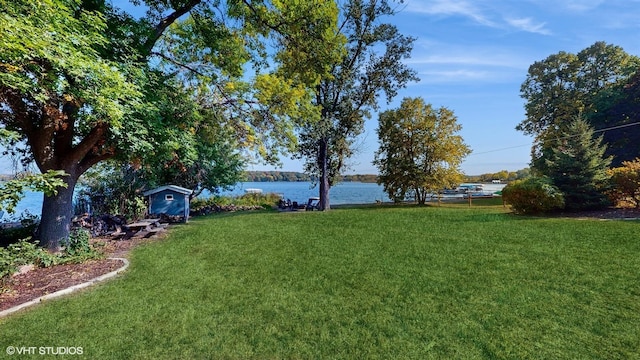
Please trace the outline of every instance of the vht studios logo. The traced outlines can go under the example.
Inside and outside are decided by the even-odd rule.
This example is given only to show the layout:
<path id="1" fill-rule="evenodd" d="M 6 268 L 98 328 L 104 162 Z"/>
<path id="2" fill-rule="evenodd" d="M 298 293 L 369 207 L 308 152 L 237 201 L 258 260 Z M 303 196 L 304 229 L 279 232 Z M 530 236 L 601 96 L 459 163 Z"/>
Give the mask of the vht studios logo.
<path id="1" fill-rule="evenodd" d="M 83 355 L 83 347 L 53 347 L 49 346 L 33 347 L 20 347 L 8 346 L 6 349 L 6 354 L 9 355 Z"/>

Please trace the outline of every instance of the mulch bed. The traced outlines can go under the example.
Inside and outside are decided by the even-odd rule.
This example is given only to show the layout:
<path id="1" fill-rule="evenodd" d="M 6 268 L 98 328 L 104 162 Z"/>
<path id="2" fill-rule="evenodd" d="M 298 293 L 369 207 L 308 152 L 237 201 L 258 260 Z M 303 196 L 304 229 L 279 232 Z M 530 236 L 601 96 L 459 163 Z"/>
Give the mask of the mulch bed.
<path id="1" fill-rule="evenodd" d="M 77 285 L 116 270 L 124 265 L 121 260 L 111 259 L 102 259 L 98 260 L 91 260 L 81 264 L 71 264 L 59 265 L 46 268 L 34 268 L 26 272 L 14 275 L 0 283 L 0 311 L 5 310 L 48 294 Z M 108 238 L 91 239 L 104 253 L 106 257 L 127 257 L 130 250 L 140 244 L 158 240 L 157 236 L 150 238 L 133 238 L 126 240 L 112 240 Z"/>
<path id="2" fill-rule="evenodd" d="M 5 310 L 45 295 L 76 285 L 83 283 L 97 277 L 118 269 L 125 264 L 120 260 L 112 259 L 103 259 L 101 260 L 93 260 L 80 264 L 71 264 L 59 265 L 46 268 L 35 268 L 25 273 L 12 276 L 6 282 L 5 288 L 6 292 L 0 294 L 0 311 Z"/>

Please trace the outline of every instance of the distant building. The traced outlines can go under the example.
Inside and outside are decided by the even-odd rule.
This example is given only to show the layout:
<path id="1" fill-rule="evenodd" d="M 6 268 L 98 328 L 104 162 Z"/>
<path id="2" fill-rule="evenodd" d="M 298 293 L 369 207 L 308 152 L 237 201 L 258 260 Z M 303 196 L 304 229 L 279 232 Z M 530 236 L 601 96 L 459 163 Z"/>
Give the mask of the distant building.
<path id="1" fill-rule="evenodd" d="M 183 222 L 187 222 L 189 217 L 189 198 L 192 193 L 192 190 L 174 185 L 166 185 L 144 192 L 143 195 L 148 198 L 149 210 L 149 215 L 166 215 L 183 217 Z"/>
<path id="2" fill-rule="evenodd" d="M 501 182 L 501 180 L 497 179 L 492 180 L 492 183 L 495 184 L 500 184 Z"/>

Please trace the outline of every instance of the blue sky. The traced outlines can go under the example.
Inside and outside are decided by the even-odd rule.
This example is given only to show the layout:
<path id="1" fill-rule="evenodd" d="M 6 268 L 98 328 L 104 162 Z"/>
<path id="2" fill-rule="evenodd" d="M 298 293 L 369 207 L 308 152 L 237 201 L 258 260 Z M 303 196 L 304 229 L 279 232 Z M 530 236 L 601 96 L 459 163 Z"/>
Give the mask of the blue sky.
<path id="1" fill-rule="evenodd" d="M 469 175 L 506 170 L 514 171 L 528 166 L 532 139 L 515 130 L 516 125 L 525 118 L 524 102 L 520 95 L 520 86 L 525 79 L 530 65 L 560 51 L 576 53 L 598 41 L 620 46 L 629 54 L 640 55 L 640 0 L 409 0 L 398 7 L 399 13 L 389 19 L 402 33 L 416 38 L 412 57 L 407 63 L 418 72 L 421 81 L 410 85 L 389 105 L 383 104 L 381 110 L 398 107 L 403 97 L 421 97 L 436 107 L 444 106 L 454 111 L 463 128 L 460 133 L 473 151 L 461 166 L 463 172 Z M 378 145 L 376 131 L 377 113 L 367 122 L 365 132 L 359 141 L 359 154 L 350 161 L 352 168 L 348 173 L 378 173 L 371 162 Z M 299 171 L 303 167 L 299 162 L 284 160 L 283 170 Z M 255 170 L 269 169 L 269 167 L 255 165 L 248 168 Z"/>
<path id="2" fill-rule="evenodd" d="M 515 130 L 515 126 L 524 119 L 524 103 L 520 96 L 520 86 L 525 79 L 530 65 L 560 51 L 576 53 L 598 41 L 620 46 L 630 54 L 640 55 L 640 0 L 408 0 L 397 6 L 398 14 L 387 19 L 397 26 L 402 33 L 416 38 L 412 57 L 407 62 L 418 74 L 421 80 L 403 89 L 391 104 L 381 104 L 381 111 L 391 108 L 397 108 L 404 97 L 421 97 L 436 107 L 444 106 L 454 111 L 463 128 L 460 133 L 473 151 L 462 165 L 462 171 L 469 175 L 506 170 L 514 171 L 528 166 L 531 138 Z M 351 168 L 347 173 L 377 173 L 371 162 L 378 145 L 376 131 L 378 114 L 373 114 L 373 118 L 366 122 L 365 132 L 358 140 L 358 154 L 350 160 Z M 276 170 L 302 171 L 302 162 L 283 158 L 283 167 Z M 277 168 L 257 164 L 248 166 L 248 170 L 273 170 Z M 1 170 L 8 168 L 7 158 L 0 161 Z M 114 0 L 114 4 L 121 6 L 127 2 L 121 0 Z"/>

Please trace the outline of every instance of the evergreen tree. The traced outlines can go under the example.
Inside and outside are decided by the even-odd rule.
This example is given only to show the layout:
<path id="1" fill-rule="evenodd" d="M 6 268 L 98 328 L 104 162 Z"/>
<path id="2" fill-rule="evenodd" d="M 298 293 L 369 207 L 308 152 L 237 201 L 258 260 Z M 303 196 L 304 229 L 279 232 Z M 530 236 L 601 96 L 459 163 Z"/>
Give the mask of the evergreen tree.
<path id="1" fill-rule="evenodd" d="M 578 118 L 571 122 L 560 138 L 556 139 L 557 145 L 549 150 L 549 156 L 545 161 L 545 173 L 564 194 L 565 198 L 566 209 L 571 211 L 590 210 L 601 208 L 607 205 L 607 198 L 604 193 L 608 178 L 607 170 L 612 161 L 612 157 L 605 157 L 606 145 L 602 145 L 602 137 L 594 138 L 594 131 L 584 119 Z"/>

